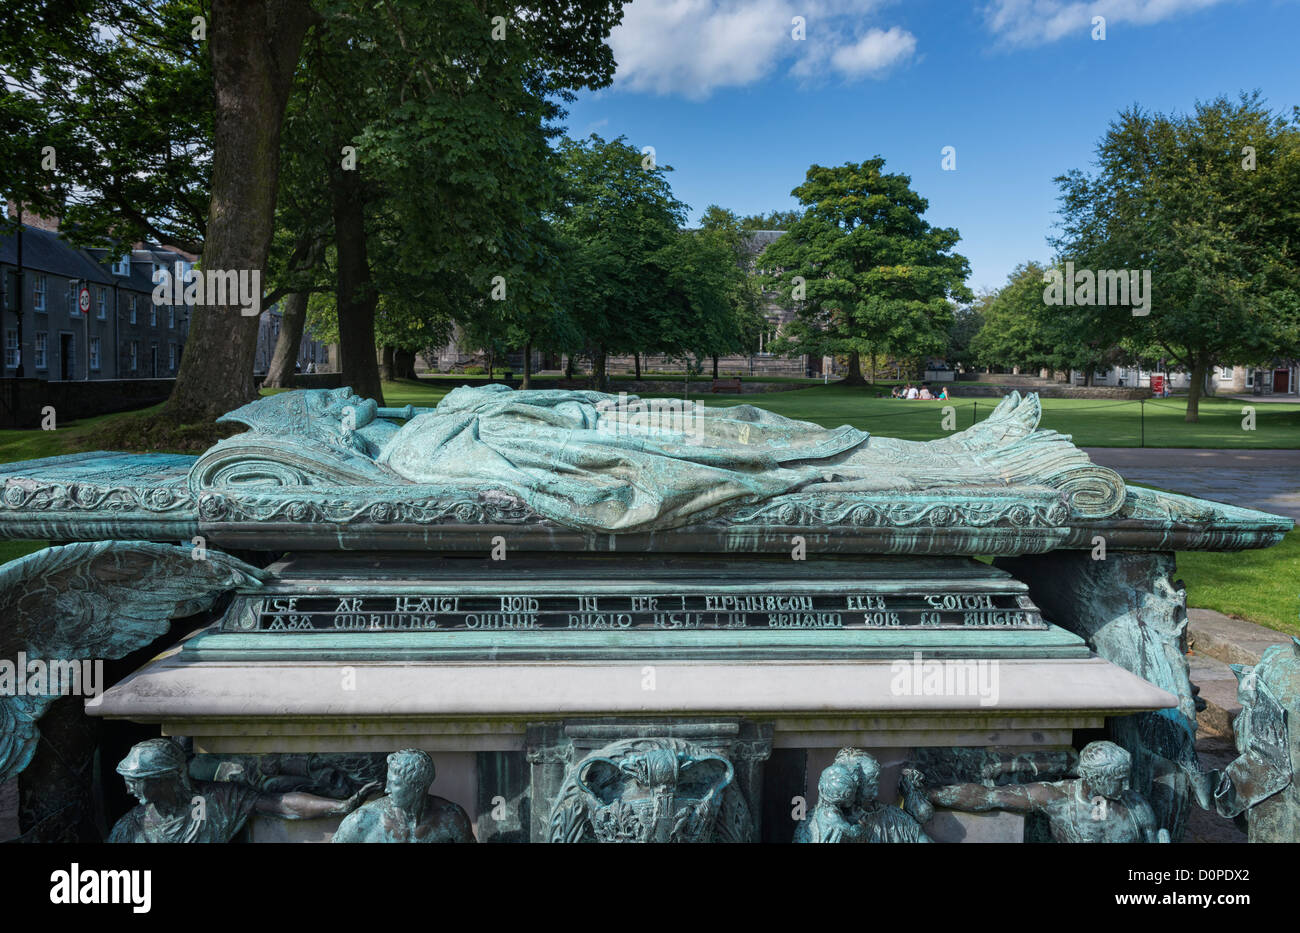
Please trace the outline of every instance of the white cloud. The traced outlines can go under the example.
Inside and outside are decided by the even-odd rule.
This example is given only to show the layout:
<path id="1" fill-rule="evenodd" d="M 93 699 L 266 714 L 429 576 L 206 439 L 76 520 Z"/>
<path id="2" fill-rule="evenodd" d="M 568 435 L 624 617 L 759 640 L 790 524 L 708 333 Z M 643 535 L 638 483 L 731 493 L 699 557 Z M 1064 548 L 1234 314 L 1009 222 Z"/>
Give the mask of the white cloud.
<path id="1" fill-rule="evenodd" d="M 791 73 L 805 77 L 826 72 L 827 66 L 847 78 L 874 76 L 912 56 L 917 39 L 900 27 L 864 29 L 863 19 L 882 5 L 883 0 L 635 0 L 626 7 L 622 24 L 611 33 L 610 44 L 618 65 L 614 87 L 627 90 L 704 99 L 718 88 L 744 86 L 762 80 L 792 61 Z M 804 16 L 806 38 L 798 41 L 792 37 L 794 16 Z"/>
<path id="2" fill-rule="evenodd" d="M 916 48 L 916 39 L 912 34 L 895 26 L 886 31 L 875 28 L 871 29 L 855 43 L 838 47 L 831 56 L 831 65 L 847 77 L 860 77 L 880 72 L 912 56 Z"/>
<path id="3" fill-rule="evenodd" d="M 1069 35 L 1085 37 L 1091 34 L 1093 16 L 1104 16 L 1108 31 L 1118 24 L 1150 25 L 1179 15 L 1216 5 L 1226 0 L 993 0 L 984 11 L 988 29 L 1007 43 L 1017 45 L 1036 45 L 1054 41 Z"/>

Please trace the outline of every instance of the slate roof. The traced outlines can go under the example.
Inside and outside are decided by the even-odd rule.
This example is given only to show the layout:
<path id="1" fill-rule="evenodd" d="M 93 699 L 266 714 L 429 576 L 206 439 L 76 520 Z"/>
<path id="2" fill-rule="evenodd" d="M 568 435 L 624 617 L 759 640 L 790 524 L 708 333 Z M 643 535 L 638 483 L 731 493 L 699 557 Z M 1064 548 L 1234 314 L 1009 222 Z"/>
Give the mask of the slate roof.
<path id="1" fill-rule="evenodd" d="M 76 248 L 56 234 L 40 228 L 24 225 L 23 244 L 23 269 L 30 270 L 107 285 L 114 282 L 110 270 L 94 260 L 86 250 Z M 1 236 L 0 241 L 0 263 L 17 266 L 17 249 L 16 236 Z"/>
<path id="2" fill-rule="evenodd" d="M 174 263 L 179 260 L 187 260 L 185 256 L 165 250 L 145 248 L 131 250 L 131 271 L 129 276 L 116 275 L 112 274 L 112 266 L 121 255 L 111 255 L 109 249 L 99 248 L 85 250 L 99 261 L 101 268 L 121 287 L 140 292 L 151 293 L 155 287 L 153 279 L 153 265 L 156 261 L 170 272 L 174 271 Z"/>

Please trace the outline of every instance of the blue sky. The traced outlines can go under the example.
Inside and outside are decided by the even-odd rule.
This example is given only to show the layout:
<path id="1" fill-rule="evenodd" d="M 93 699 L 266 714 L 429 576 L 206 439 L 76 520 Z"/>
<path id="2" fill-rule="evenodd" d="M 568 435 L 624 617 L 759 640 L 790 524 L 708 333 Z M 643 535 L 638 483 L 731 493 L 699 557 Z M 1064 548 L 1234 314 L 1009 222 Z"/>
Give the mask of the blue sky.
<path id="1" fill-rule="evenodd" d="M 670 164 L 675 195 L 691 206 L 692 223 L 710 202 L 747 214 L 797 206 L 790 194 L 810 164 L 834 165 L 882 155 L 889 170 L 906 173 L 929 203 L 928 221 L 961 231 L 960 252 L 972 262 L 971 287 L 998 287 L 1017 263 L 1051 257 L 1046 240 L 1056 219 L 1056 174 L 1090 165 L 1097 141 L 1118 111 L 1134 103 L 1159 111 L 1189 111 L 1196 101 L 1258 88 L 1275 112 L 1300 104 L 1300 3 L 1295 0 L 997 0 L 967 3 L 956 0 L 749 0 L 633 0 L 610 41 L 620 66 L 613 87 L 580 95 L 566 121 L 569 135 L 625 136 L 637 146 L 654 145 L 658 162 Z M 940 168 L 944 146 L 956 148 L 956 172 Z M 1105 16 L 1105 40 L 1093 40 L 1092 18 Z M 791 38 L 796 15 L 805 17 L 805 40 Z"/>

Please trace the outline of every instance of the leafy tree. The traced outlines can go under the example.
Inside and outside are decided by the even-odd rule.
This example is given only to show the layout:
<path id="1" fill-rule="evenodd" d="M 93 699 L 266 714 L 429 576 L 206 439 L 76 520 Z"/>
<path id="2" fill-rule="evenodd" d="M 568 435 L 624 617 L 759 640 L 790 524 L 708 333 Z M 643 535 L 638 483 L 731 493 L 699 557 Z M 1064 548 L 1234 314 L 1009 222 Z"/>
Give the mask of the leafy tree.
<path id="1" fill-rule="evenodd" d="M 772 346 L 774 351 L 848 356 L 848 384 L 862 384 L 860 354 L 885 353 L 900 357 L 936 354 L 944 350 L 952 317 L 950 299 L 970 299 L 964 281 L 970 272 L 966 259 L 952 251 L 960 237 L 954 228 L 935 228 L 922 219 L 929 203 L 910 188 L 909 176 L 883 173 L 883 158 L 835 167 L 811 166 L 804 183 L 791 192 L 804 206 L 804 214 L 764 251 L 759 264 L 770 272 L 764 279 L 794 303 L 796 315 Z"/>
<path id="2" fill-rule="evenodd" d="M 154 238 L 202 252 L 204 268 L 263 272 L 274 228 L 281 122 L 301 44 L 315 16 L 308 0 L 212 0 L 211 5 L 185 0 L 4 0 L 0 14 L 7 27 L 0 42 L 0 64 L 8 83 L 39 103 L 33 129 L 46 133 L 60 158 L 58 179 L 33 179 L 6 187 L 44 196 L 30 199 L 44 212 L 57 213 L 66 195 L 72 202 L 65 217 L 87 237 Z M 180 420 L 211 418 L 252 398 L 258 321 L 234 304 L 194 307 L 187 344 L 167 413 Z"/>
<path id="3" fill-rule="evenodd" d="M 689 318 L 682 312 L 691 302 L 683 296 L 692 290 L 679 273 L 683 259 L 677 229 L 684 221 L 686 206 L 674 198 L 666 176 L 671 167 L 655 164 L 621 137 L 608 142 L 594 133 L 585 141 L 564 140 L 559 149 L 565 161 L 566 197 L 555 224 L 569 251 L 567 282 L 568 305 L 592 357 L 596 385 L 603 388 L 607 382 L 605 361 L 610 352 L 679 352 L 690 343 Z"/>
<path id="4" fill-rule="evenodd" d="M 1033 261 L 1016 266 L 1001 289 L 983 296 L 978 307 L 983 324 L 971 343 L 971 355 L 982 365 L 1004 370 L 1020 367 L 1035 369 L 1050 366 L 1055 349 L 1050 331 L 1049 316 L 1059 310 L 1043 304 L 1043 266 Z"/>
<path id="5" fill-rule="evenodd" d="M 1130 355 L 1170 358 L 1192 374 L 1185 420 L 1197 422 L 1199 400 L 1207 374 L 1215 364 L 1243 364 L 1300 351 L 1300 122 L 1270 112 L 1256 93 L 1198 103 L 1191 114 L 1165 115 L 1134 108 L 1120 113 L 1098 145 L 1095 173 L 1072 171 L 1056 179 L 1061 191 L 1062 234 L 1053 242 L 1063 259 L 1072 259 L 1078 269 L 1151 271 L 1149 314 L 1136 316 L 1129 305 L 1077 305 L 1067 311 L 1077 332 L 1108 346 L 1122 345 Z"/>
<path id="6" fill-rule="evenodd" d="M 786 230 L 801 217 L 802 212 L 797 210 L 778 211 L 766 214 L 748 215 L 740 219 L 740 227 L 745 230 Z"/>
<path id="7" fill-rule="evenodd" d="M 574 88 L 607 84 L 614 64 L 604 41 L 621 18 L 622 0 L 573 0 L 561 6 L 539 3 L 513 4 L 501 35 L 490 12 L 467 0 L 440 4 L 435 12 L 412 0 L 211 0 L 211 9 L 181 0 L 0 0 L 0 19 L 8 25 L 0 44 L 0 65 L 7 73 L 27 67 L 42 97 L 36 111 L 8 96 L 0 108 L 0 127 L 30 127 L 61 145 L 77 131 L 106 144 L 107 156 L 75 176 L 75 185 L 103 193 L 91 219 L 119 235 L 127 220 L 166 235 L 188 223 L 194 237 L 156 236 L 183 246 L 201 242 L 205 267 L 266 272 L 275 225 L 283 119 L 304 38 L 311 29 L 321 56 L 345 57 L 353 68 L 337 86 L 334 134 L 311 140 L 330 150 L 337 166 L 340 147 L 355 140 L 372 151 L 358 173 L 331 171 L 333 186 L 315 189 L 332 211 L 344 366 L 360 372 L 363 391 L 374 368 L 373 330 L 378 294 L 366 248 L 370 178 L 395 199 L 403 183 L 414 179 L 402 216 L 427 219 L 423 234 L 390 240 L 407 253 L 436 258 L 448 272 L 437 297 L 454 306 L 472 284 L 478 295 L 484 258 L 503 251 L 512 262 L 536 251 L 519 216 L 539 213 L 536 205 L 510 191 L 513 176 L 532 177 L 536 115 Z M 219 414 L 251 398 L 258 321 L 231 306 L 194 309 L 188 345 L 167 413 L 186 420 Z M 192 149 L 212 153 L 211 165 L 176 157 L 169 130 Z M 131 205 L 122 192 L 143 198 L 149 192 L 166 192 L 176 205 L 151 200 Z M 57 90 L 69 85 L 85 105 L 61 108 Z M 99 37 L 128 49 L 110 60 L 94 44 Z M 44 179 L 5 186 L 21 195 L 42 190 Z M 155 69 L 162 72 L 156 92 L 138 92 Z M 172 183 L 176 169 L 193 170 L 194 185 Z M 191 37 L 192 15 L 204 15 L 204 37 Z M 468 274 L 458 260 L 468 253 L 481 260 Z M 443 221 L 441 241 L 428 232 Z M 374 107 L 364 122 L 357 117 L 367 105 Z M 154 35 L 151 24 L 166 26 L 166 34 Z M 40 37 L 29 55 L 21 47 Z M 73 117 L 100 120 L 82 126 Z M 126 161 L 103 164 L 110 154 Z"/>
<path id="8" fill-rule="evenodd" d="M 743 353 L 753 348 L 768 325 L 759 308 L 759 292 L 756 278 L 752 275 L 753 259 L 746 241 L 747 230 L 733 212 L 711 204 L 702 215 L 700 230 L 685 234 L 696 258 L 691 264 L 700 271 L 691 274 L 701 306 L 696 310 L 696 351 L 713 358 L 713 378 L 718 378 L 718 356 Z"/>
<path id="9" fill-rule="evenodd" d="M 954 368 L 970 368 L 978 364 L 977 355 L 973 346 L 973 341 L 985 323 L 984 311 L 992 293 L 977 294 L 973 302 L 957 304 L 953 310 L 953 321 L 948 330 L 948 349 L 945 356 L 947 362 Z"/>

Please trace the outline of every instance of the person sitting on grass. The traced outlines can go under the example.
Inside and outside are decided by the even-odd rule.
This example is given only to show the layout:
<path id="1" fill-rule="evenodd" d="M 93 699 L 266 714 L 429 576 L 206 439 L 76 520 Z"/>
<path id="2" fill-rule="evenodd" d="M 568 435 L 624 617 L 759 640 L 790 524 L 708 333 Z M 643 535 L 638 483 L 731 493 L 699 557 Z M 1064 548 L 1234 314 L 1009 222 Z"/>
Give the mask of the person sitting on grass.
<path id="1" fill-rule="evenodd" d="M 908 384 L 905 396 L 906 400 L 915 400 L 919 398 L 919 391 L 917 387 Z"/>
<path id="2" fill-rule="evenodd" d="M 941 390 L 937 398 L 939 400 L 949 400 L 950 397 L 947 389 L 945 385 Z"/>
<path id="3" fill-rule="evenodd" d="M 904 393 L 901 387 L 895 385 L 891 390 L 890 397 L 894 399 L 904 398 Z"/>
<path id="4" fill-rule="evenodd" d="M 921 400 L 934 400 L 934 396 L 931 392 L 927 383 L 922 385 L 918 397 Z"/>

